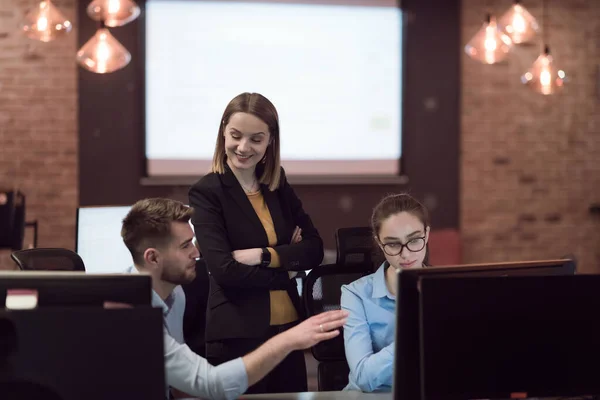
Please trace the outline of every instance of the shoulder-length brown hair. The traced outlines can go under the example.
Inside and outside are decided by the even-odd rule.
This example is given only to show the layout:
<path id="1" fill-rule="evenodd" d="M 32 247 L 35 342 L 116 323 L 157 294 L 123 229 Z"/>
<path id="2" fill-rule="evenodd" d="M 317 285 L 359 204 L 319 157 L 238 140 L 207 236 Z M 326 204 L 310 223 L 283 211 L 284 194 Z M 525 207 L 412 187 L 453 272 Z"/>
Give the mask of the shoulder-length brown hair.
<path id="1" fill-rule="evenodd" d="M 232 115 L 239 112 L 247 113 L 256 116 L 268 125 L 270 136 L 270 142 L 268 146 L 264 158 L 259 162 L 263 163 L 264 167 L 256 170 L 262 170 L 261 176 L 257 177 L 260 183 L 268 186 L 270 191 L 276 190 L 279 186 L 281 177 L 280 162 L 280 142 L 278 113 L 274 105 L 265 97 L 257 93 L 250 93 L 246 92 L 239 95 L 232 99 L 227 106 L 221 119 L 213 158 L 211 172 L 222 174 L 226 171 L 226 160 L 224 131 Z"/>

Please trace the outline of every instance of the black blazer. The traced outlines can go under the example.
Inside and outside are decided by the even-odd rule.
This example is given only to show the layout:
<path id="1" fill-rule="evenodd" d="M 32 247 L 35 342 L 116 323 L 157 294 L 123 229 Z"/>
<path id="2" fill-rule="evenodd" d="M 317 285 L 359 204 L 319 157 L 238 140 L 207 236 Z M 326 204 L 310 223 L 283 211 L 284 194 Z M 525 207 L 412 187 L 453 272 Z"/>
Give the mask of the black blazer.
<path id="1" fill-rule="evenodd" d="M 210 287 L 207 311 L 206 341 L 236 338 L 258 338 L 266 336 L 270 322 L 269 290 L 287 290 L 300 316 L 305 316 L 294 279 L 289 279 L 288 271 L 312 269 L 318 266 L 323 258 L 323 243 L 309 216 L 304 212 L 301 202 L 289 184 L 282 169 L 280 187 L 275 191 L 270 191 L 266 185 L 261 185 L 261 190 L 272 217 L 277 237 L 277 244 L 274 248 L 280 257 L 281 267 L 277 268 L 244 265 L 236 261 L 231 254 L 233 250 L 268 247 L 268 239 L 265 230 L 245 193 L 231 170 L 227 167 L 225 174 L 209 173 L 189 189 L 189 201 L 194 210 L 192 219 L 198 243 L 210 275 Z M 302 229 L 302 242 L 294 244 L 289 244 L 296 225 Z"/>
<path id="2" fill-rule="evenodd" d="M 196 278 L 191 282 L 182 285 L 186 300 L 183 322 L 183 333 L 185 342 L 191 350 L 202 357 L 206 357 L 205 342 L 206 313 L 209 290 L 209 275 L 207 269 L 205 260 L 201 258 L 196 263 Z"/>

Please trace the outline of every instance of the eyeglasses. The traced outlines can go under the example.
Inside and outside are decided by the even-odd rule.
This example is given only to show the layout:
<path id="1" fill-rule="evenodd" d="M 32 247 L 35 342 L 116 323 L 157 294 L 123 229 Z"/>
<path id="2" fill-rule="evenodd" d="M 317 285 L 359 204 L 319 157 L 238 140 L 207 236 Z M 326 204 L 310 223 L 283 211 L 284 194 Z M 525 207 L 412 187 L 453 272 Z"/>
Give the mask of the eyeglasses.
<path id="1" fill-rule="evenodd" d="M 412 252 L 416 252 L 420 251 L 426 246 L 425 237 L 419 237 L 412 239 L 405 244 L 399 242 L 381 243 L 384 253 L 390 256 L 395 256 L 401 254 L 405 247 Z"/>

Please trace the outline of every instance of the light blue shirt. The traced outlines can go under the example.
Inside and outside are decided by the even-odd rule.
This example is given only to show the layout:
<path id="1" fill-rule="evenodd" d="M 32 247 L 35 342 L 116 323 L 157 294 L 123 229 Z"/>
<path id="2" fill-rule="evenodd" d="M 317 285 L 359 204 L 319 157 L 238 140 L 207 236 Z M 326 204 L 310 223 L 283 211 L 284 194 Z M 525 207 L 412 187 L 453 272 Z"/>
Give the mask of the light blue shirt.
<path id="1" fill-rule="evenodd" d="M 343 330 L 346 356 L 350 368 L 349 383 L 344 390 L 359 390 L 363 392 L 391 392 L 393 376 L 395 329 L 395 318 L 396 299 L 387 288 L 385 278 L 385 262 L 373 273 L 347 285 L 342 285 L 341 308 L 350 312 Z"/>
<path id="2" fill-rule="evenodd" d="M 173 291 L 164 301 L 156 292 L 152 291 L 152 306 L 163 309 L 164 347 L 165 369 L 167 385 L 193 396 L 205 399 L 236 399 L 248 389 L 248 379 L 245 366 L 241 358 L 235 359 L 215 367 L 210 364 L 207 360 L 193 352 L 184 342 L 183 333 L 183 317 L 185 309 L 185 294 L 181 286 L 177 286 Z M 137 273 L 137 269 L 132 267 L 127 271 L 131 273 Z"/>
<path id="3" fill-rule="evenodd" d="M 184 345 L 183 326 L 183 319 L 185 310 L 186 302 L 185 294 L 181 286 L 177 286 L 169 296 L 163 301 L 155 291 L 152 291 L 152 306 L 164 309 L 163 310 L 163 324 L 169 335 L 177 342 Z"/>

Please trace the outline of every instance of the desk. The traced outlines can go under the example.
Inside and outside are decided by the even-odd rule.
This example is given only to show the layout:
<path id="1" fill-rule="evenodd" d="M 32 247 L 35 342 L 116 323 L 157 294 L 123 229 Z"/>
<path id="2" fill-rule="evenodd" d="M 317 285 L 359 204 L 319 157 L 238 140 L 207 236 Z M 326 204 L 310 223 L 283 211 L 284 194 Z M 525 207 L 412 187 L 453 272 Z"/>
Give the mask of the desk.
<path id="1" fill-rule="evenodd" d="M 392 393 L 364 393 L 356 391 L 327 391 L 325 392 L 310 392 L 294 393 L 272 394 L 264 394 L 242 395 L 238 400 L 319 400 L 382 400 L 392 400 Z"/>

